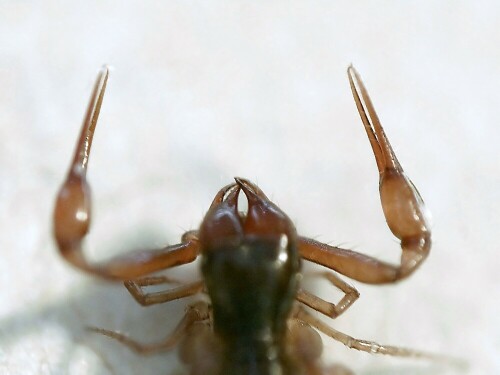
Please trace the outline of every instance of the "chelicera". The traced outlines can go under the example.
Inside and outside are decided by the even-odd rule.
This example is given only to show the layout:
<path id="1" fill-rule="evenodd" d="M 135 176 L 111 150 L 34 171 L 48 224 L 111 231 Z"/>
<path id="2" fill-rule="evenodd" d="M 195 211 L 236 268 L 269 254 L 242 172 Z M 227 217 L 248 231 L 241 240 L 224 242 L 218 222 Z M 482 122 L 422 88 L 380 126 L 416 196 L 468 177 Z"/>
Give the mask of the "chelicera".
<path id="1" fill-rule="evenodd" d="M 401 242 L 402 253 L 400 265 L 393 265 L 353 251 L 329 245 L 298 235 L 292 221 L 255 184 L 243 178 L 237 178 L 217 193 L 198 230 L 186 232 L 179 244 L 156 249 L 138 251 L 95 264 L 87 261 L 82 248 L 82 241 L 89 231 L 91 212 L 90 191 L 86 176 L 91 145 L 109 74 L 107 67 L 100 72 L 93 91 L 68 175 L 58 195 L 54 213 L 54 233 L 58 249 L 67 261 L 85 272 L 107 279 L 122 280 L 130 293 L 142 305 L 158 304 L 205 292 L 209 298 L 189 306 L 175 331 L 160 343 L 144 345 L 116 332 L 100 329 L 93 330 L 116 339 L 138 352 L 153 353 L 179 346 L 181 359 L 190 369 L 191 374 L 215 375 L 252 374 L 261 375 L 322 374 L 337 375 L 351 373 L 340 367 L 322 367 L 318 362 L 323 347 L 317 330 L 352 348 L 368 352 L 404 356 L 424 356 L 421 352 L 355 339 L 331 328 L 311 314 L 304 305 L 334 319 L 345 312 L 359 297 L 357 290 L 342 280 L 337 274 L 368 284 L 394 283 L 411 275 L 428 256 L 431 245 L 431 234 L 425 214 L 424 204 L 416 188 L 403 171 L 386 136 L 364 85 L 352 65 L 347 72 L 353 96 L 374 153 L 380 177 L 380 193 L 383 210 L 390 230 Z M 325 269 L 319 274 L 346 294 L 337 304 L 327 301 L 300 287 L 301 264 L 303 260 L 318 264 Z M 192 262 L 201 257 L 202 280 L 177 286 L 161 292 L 146 293 L 142 287 L 171 283 L 167 276 L 148 276 L 152 273 Z M 238 208 L 238 197 L 244 194 L 249 206 L 244 214 Z"/>

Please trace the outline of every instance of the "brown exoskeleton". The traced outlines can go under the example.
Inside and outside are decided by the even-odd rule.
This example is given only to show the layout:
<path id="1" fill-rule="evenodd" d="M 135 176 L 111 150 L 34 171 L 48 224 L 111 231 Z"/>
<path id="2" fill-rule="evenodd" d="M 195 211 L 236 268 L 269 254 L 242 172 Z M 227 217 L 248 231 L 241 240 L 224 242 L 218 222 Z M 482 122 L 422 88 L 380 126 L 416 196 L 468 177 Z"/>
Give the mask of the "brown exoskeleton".
<path id="1" fill-rule="evenodd" d="M 382 206 L 389 228 L 401 242 L 402 253 L 400 265 L 393 265 L 353 251 L 329 245 L 298 235 L 292 222 L 254 183 L 242 178 L 222 188 L 216 195 L 198 230 L 185 233 L 180 244 L 157 249 L 139 251 L 96 264 L 89 263 L 83 254 L 82 241 L 89 231 L 91 212 L 90 190 L 86 178 L 90 149 L 109 74 L 107 67 L 101 71 L 94 88 L 68 175 L 58 195 L 54 213 L 54 232 L 57 245 L 63 257 L 79 269 L 106 279 L 123 280 L 128 290 L 141 305 L 162 303 L 204 292 L 208 294 L 210 302 L 199 302 L 189 306 L 178 327 L 164 342 L 152 345 L 142 345 L 116 332 L 99 329 L 94 330 L 116 339 L 138 352 L 149 353 L 170 349 L 180 343 L 180 358 L 189 366 L 191 374 L 217 375 L 250 374 L 261 375 L 322 374 L 337 375 L 351 373 L 339 366 L 324 368 L 318 364 L 322 346 L 317 330 L 352 348 L 368 352 L 404 356 L 425 356 L 421 352 L 355 339 L 335 330 L 316 318 L 305 309 L 305 305 L 331 318 L 335 318 L 346 311 L 359 296 L 357 290 L 339 278 L 338 273 L 362 282 L 372 284 L 394 283 L 411 275 L 421 264 L 430 252 L 431 234 L 425 214 L 424 204 L 416 188 L 405 174 L 390 145 L 359 75 L 353 67 L 348 67 L 348 75 L 353 96 L 373 150 L 380 176 L 380 191 Z M 302 258 L 336 272 L 324 270 L 320 275 L 346 294 L 337 304 L 322 299 L 300 287 L 299 282 Z M 144 293 L 143 287 L 171 282 L 169 278 L 148 274 L 194 261 L 200 256 L 203 279 L 160 292 Z M 246 214 L 238 211 L 238 197 L 243 192 L 249 204 Z"/>

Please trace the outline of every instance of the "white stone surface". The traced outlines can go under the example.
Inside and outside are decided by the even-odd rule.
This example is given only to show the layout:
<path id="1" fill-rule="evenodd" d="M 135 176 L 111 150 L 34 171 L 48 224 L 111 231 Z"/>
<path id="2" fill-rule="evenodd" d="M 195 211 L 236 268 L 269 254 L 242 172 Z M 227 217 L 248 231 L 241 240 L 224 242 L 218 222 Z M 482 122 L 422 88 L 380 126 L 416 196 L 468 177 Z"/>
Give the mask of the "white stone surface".
<path id="1" fill-rule="evenodd" d="M 428 260 L 412 278 L 396 286 L 374 287 L 356 283 L 362 298 L 332 325 L 354 336 L 462 357 L 470 363 L 470 375 L 500 374 L 500 252 L 498 236 L 500 225 L 500 52 L 500 8 L 495 1 L 352 2 L 348 1 L 209 1 L 127 2 L 0 1 L 0 247 L 0 374 L 121 374 L 171 374 L 181 370 L 174 353 L 143 358 L 108 339 L 83 331 L 87 324 L 124 331 L 142 341 L 155 341 L 167 334 L 181 317 L 185 301 L 144 309 L 135 304 L 124 288 L 87 277 L 61 261 L 51 239 L 51 213 L 54 196 L 65 173 L 96 72 L 103 63 L 114 65 L 90 163 L 90 177 L 94 194 L 94 221 L 89 243 L 97 257 L 139 246 L 175 243 L 184 229 L 195 228 L 216 191 L 236 175 L 254 179 L 295 221 L 301 233 L 390 260 L 398 260 L 400 250 L 385 226 L 378 199 L 376 167 L 348 86 L 345 69 L 352 61 L 364 77 L 385 128 L 403 164 L 433 213 L 434 247 Z M 390 374 L 455 374 L 459 370 L 418 361 L 373 356 L 348 350 L 325 337 L 325 363 L 343 362 L 359 375 Z"/>

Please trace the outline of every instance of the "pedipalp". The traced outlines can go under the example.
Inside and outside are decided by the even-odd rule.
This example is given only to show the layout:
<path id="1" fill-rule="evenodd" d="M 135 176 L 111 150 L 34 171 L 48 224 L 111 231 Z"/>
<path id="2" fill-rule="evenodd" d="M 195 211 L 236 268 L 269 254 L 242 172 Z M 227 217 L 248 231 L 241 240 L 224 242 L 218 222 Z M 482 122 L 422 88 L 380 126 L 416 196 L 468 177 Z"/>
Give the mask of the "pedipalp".
<path id="1" fill-rule="evenodd" d="M 54 211 L 54 235 L 61 255 L 71 264 L 87 272 L 104 278 L 111 279 L 127 280 L 143 276 L 167 268 L 191 262 L 199 255 L 199 243 L 194 235 L 183 236 L 183 242 L 179 244 L 165 247 L 160 249 L 142 250 L 115 257 L 103 263 L 91 264 L 86 258 L 83 252 L 82 244 L 83 238 L 88 234 L 91 218 L 91 196 L 90 187 L 87 182 L 86 175 L 92 142 L 103 99 L 109 75 L 109 69 L 105 66 L 98 75 L 88 106 L 75 152 L 67 177 L 58 194 Z"/>
<path id="2" fill-rule="evenodd" d="M 306 259 L 334 270 L 346 276 L 362 282 L 373 284 L 392 283 L 407 277 L 417 269 L 427 256 L 431 247 L 431 234 L 424 203 L 417 189 L 411 181 L 405 174 L 385 134 L 363 82 L 354 68 L 350 66 L 347 71 L 351 88 L 357 107 L 374 153 L 380 175 L 379 180 L 379 187 L 382 206 L 387 223 L 391 231 L 401 242 L 402 253 L 400 266 L 396 266 L 353 251 L 332 246 L 304 237 L 299 237 L 299 247 L 302 257 Z"/>

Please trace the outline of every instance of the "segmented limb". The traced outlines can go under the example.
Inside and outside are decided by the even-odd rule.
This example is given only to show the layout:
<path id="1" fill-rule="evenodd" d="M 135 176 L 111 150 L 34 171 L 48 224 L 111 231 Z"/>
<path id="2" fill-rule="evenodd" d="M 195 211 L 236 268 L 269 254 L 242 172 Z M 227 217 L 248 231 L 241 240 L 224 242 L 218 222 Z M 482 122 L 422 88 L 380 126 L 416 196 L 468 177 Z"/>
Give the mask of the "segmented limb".
<path id="1" fill-rule="evenodd" d="M 140 279 L 126 281 L 124 284 L 127 289 L 137 302 L 143 306 L 146 306 L 163 303 L 193 295 L 202 291 L 204 287 L 204 281 L 199 281 L 182 285 L 165 291 L 149 293 L 144 293 L 141 287 L 156 285 L 174 283 L 178 283 L 178 282 L 169 278 L 162 276 L 156 277 L 148 277 Z"/>
<path id="2" fill-rule="evenodd" d="M 325 271 L 325 272 L 314 273 L 317 276 L 323 277 L 345 293 L 344 297 L 336 304 L 326 301 L 319 297 L 300 288 L 297 292 L 296 299 L 300 302 L 331 318 L 336 318 L 348 309 L 359 297 L 359 292 L 352 286 L 345 282 L 334 273 Z"/>
<path id="3" fill-rule="evenodd" d="M 303 321 L 323 333 L 340 342 L 350 348 L 374 354 L 380 354 L 403 357 L 426 358 L 426 359 L 439 360 L 447 359 L 441 356 L 416 350 L 386 345 L 382 345 L 375 342 L 357 339 L 347 335 L 332 328 L 313 316 L 303 308 L 299 307 L 296 313 L 296 318 Z"/>
<path id="4" fill-rule="evenodd" d="M 299 249 L 303 258 L 327 267 L 356 280 L 371 284 L 391 283 L 407 277 L 417 269 L 427 256 L 431 247 L 431 233 L 426 214 L 424 203 L 419 193 L 411 181 L 405 174 L 385 134 L 366 89 L 357 73 L 352 66 L 348 68 L 349 80 L 355 101 L 375 156 L 380 178 L 379 187 L 382 206 L 387 223 L 391 231 L 401 242 L 402 253 L 400 266 L 392 265 L 352 251 L 328 245 L 303 237 L 299 238 Z"/>
<path id="5" fill-rule="evenodd" d="M 309 375 L 355 375 L 350 370 L 339 364 L 323 367 L 320 362 L 320 357 L 323 350 L 323 345 L 322 340 L 317 330 L 308 323 L 296 315 L 300 311 L 296 308 L 292 316 L 287 322 L 288 330 L 287 341 L 291 351 L 292 358 L 296 359 L 297 363 L 304 367 L 305 373 Z"/>
<path id="6" fill-rule="evenodd" d="M 199 252 L 199 243 L 193 232 L 187 232 L 182 243 L 153 250 L 142 250 L 113 258 L 104 263 L 92 264 L 87 261 L 83 252 L 82 241 L 89 231 L 91 216 L 91 199 L 90 188 L 86 180 L 86 176 L 91 146 L 109 75 L 109 71 L 106 66 L 99 74 L 94 87 L 85 117 L 80 135 L 67 177 L 58 195 L 54 211 L 54 234 L 59 251 L 66 260 L 75 266 L 89 273 L 110 279 L 128 280 L 139 277 L 167 268 L 191 262 L 196 258 Z"/>
<path id="7" fill-rule="evenodd" d="M 152 344 L 144 344 L 136 341 L 118 332 L 103 329 L 94 327 L 87 327 L 90 331 L 98 333 L 116 340 L 135 352 L 140 354 L 147 355 L 170 350 L 175 347 L 188 331 L 195 323 L 204 321 L 209 319 L 209 305 L 205 302 L 198 302 L 198 303 L 188 306 L 184 316 L 172 333 L 164 340 L 160 342 Z"/>

